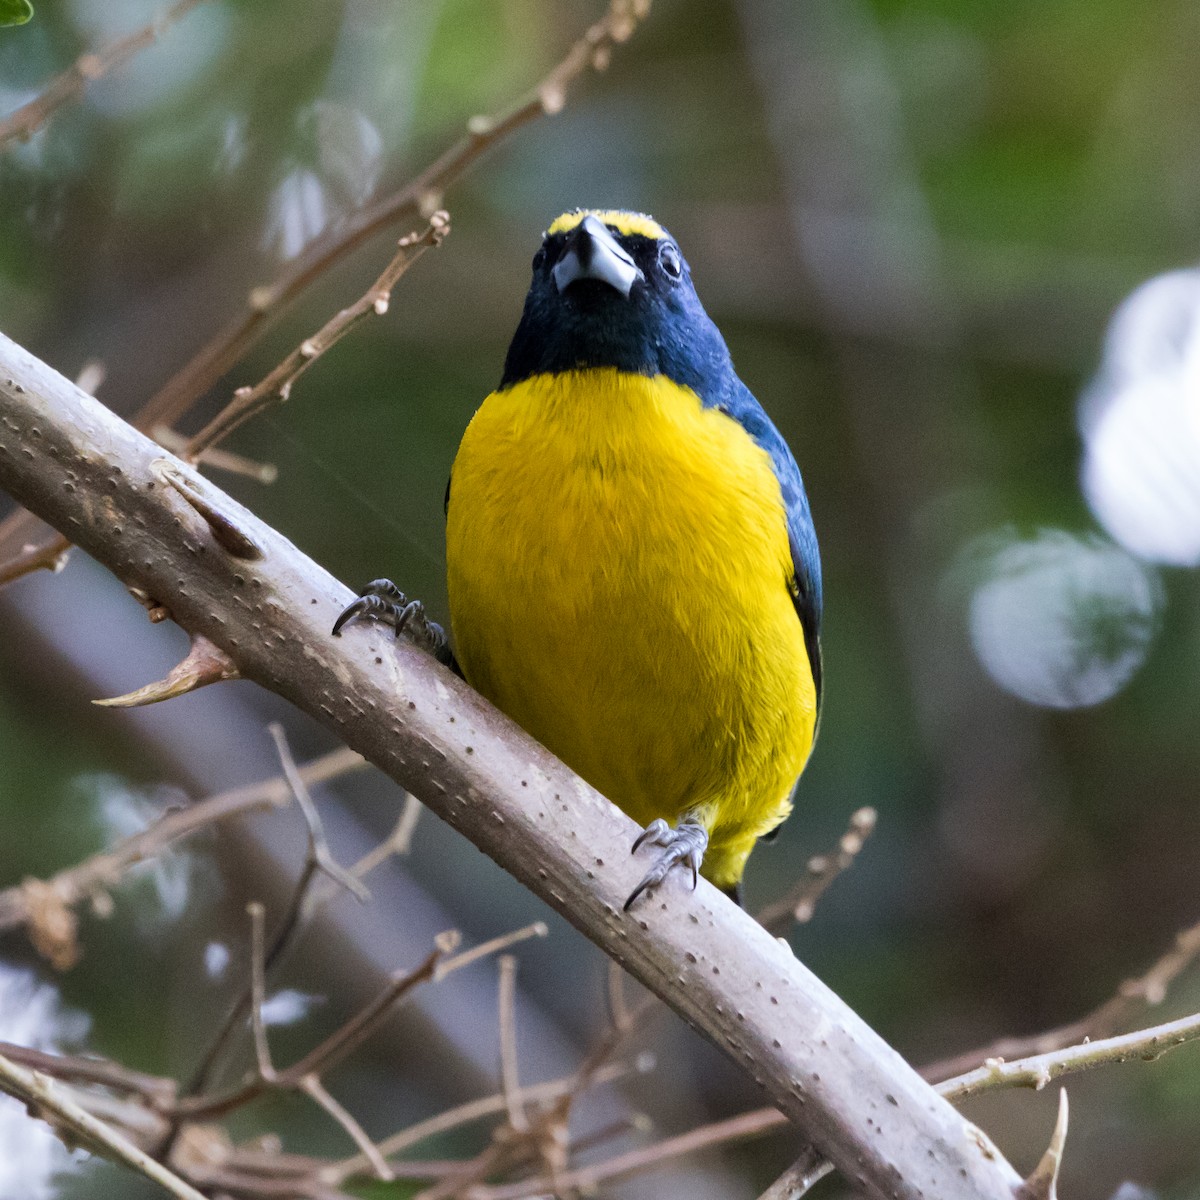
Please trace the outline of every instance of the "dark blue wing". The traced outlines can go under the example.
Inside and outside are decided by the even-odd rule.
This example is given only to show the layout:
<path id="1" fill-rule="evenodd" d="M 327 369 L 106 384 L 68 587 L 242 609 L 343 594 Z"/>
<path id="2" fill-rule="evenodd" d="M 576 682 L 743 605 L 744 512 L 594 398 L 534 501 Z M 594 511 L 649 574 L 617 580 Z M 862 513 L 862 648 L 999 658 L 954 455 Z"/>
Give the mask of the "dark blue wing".
<path id="1" fill-rule="evenodd" d="M 748 388 L 735 376 L 717 406 L 741 425 L 768 454 L 780 483 L 785 510 L 794 577 L 788 582 L 794 604 L 803 628 L 806 647 L 814 679 L 819 713 L 822 690 L 822 668 L 820 642 L 822 607 L 822 581 L 819 549 L 808 500 L 799 469 L 784 439 Z"/>

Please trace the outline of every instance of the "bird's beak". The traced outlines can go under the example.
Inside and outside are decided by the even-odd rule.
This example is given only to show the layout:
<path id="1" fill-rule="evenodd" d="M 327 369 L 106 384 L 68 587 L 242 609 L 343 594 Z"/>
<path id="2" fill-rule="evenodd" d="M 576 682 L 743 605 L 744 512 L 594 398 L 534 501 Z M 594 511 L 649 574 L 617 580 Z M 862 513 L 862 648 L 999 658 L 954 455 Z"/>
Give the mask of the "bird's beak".
<path id="1" fill-rule="evenodd" d="M 570 234 L 552 273 L 558 292 L 562 293 L 572 284 L 581 280 L 594 280 L 607 284 L 628 299 L 634 283 L 644 277 L 630 255 L 616 240 L 603 223 L 594 216 L 588 214 Z"/>

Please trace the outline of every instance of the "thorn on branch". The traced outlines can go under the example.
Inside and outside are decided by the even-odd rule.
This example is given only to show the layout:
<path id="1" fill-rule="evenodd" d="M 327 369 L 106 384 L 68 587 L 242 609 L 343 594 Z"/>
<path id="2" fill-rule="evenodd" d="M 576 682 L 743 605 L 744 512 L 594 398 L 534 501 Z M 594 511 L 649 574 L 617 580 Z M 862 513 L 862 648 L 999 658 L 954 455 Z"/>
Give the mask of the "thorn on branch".
<path id="1" fill-rule="evenodd" d="M 1059 1102 L 1055 1126 L 1050 1143 L 1042 1158 L 1032 1173 L 1025 1181 L 1018 1193 L 1020 1200 L 1057 1200 L 1057 1183 L 1061 1167 L 1068 1126 L 1069 1109 L 1066 1088 L 1061 1088 L 1059 1095 Z"/>
<path id="2" fill-rule="evenodd" d="M 196 634 L 191 636 L 191 644 L 187 656 L 169 672 L 165 678 L 118 697 L 92 700 L 93 704 L 103 707 L 130 708 L 156 703 L 192 692 L 210 684 L 241 678 L 237 668 L 228 655 L 202 635 Z M 153 621 L 155 609 L 150 609 Z"/>

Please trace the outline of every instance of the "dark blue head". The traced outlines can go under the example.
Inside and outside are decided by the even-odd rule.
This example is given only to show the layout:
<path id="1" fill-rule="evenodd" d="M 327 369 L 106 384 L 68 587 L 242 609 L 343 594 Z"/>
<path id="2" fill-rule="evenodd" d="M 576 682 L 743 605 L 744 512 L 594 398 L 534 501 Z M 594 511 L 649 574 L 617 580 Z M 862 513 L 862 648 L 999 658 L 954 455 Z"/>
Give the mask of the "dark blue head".
<path id="1" fill-rule="evenodd" d="M 706 314 L 692 285 L 689 268 L 668 232 L 646 215 L 617 211 L 579 210 L 560 216 L 548 230 L 533 261 L 533 276 L 521 320 L 507 355 L 501 388 L 536 375 L 593 367 L 610 367 L 647 376 L 662 375 L 697 392 L 707 404 L 720 404 L 733 379 L 728 350 L 718 330 Z"/>

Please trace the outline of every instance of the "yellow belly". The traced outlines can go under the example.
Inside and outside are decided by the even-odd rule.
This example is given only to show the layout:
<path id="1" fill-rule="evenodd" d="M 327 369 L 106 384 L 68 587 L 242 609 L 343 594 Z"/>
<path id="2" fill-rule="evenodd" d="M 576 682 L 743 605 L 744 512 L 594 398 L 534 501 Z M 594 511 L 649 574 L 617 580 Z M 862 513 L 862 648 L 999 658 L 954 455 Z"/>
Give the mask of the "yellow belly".
<path id="1" fill-rule="evenodd" d="M 766 454 L 737 423 L 672 382 L 604 369 L 535 377 L 488 397 L 469 425 L 454 463 L 447 529 L 448 588 L 456 653 L 470 683 L 639 823 L 694 812 L 710 833 L 703 874 L 724 887 L 738 880 L 754 841 L 788 815 L 791 790 L 812 746 L 816 698 L 801 626 L 786 585 L 792 570 L 780 490 Z"/>

